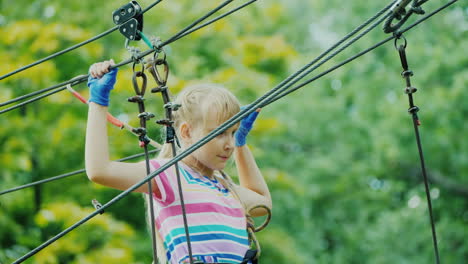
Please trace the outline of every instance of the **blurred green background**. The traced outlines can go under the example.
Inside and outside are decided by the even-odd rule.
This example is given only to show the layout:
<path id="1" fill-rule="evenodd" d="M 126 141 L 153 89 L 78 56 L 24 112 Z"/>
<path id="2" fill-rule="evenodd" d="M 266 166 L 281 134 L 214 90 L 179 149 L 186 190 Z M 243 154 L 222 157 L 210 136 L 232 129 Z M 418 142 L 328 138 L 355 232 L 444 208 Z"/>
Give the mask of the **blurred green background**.
<path id="1" fill-rule="evenodd" d="M 398 53 L 391 42 L 263 109 L 249 142 L 272 192 L 274 207 L 272 220 L 268 228 L 257 234 L 264 249 L 260 263 L 435 263 L 428 212 L 411 116 L 407 113 L 408 104 Z M 167 56 L 171 69 L 168 85 L 174 94 L 189 83 L 203 81 L 221 83 L 235 93 L 244 104 L 251 102 L 317 56 L 343 36 L 387 5 L 391 1 L 324 1 L 273 0 L 259 1 L 237 13 L 166 47 Z M 414 96 L 416 105 L 420 107 L 421 135 L 428 173 L 442 263 L 465 263 L 468 258 L 468 141 L 465 137 L 468 133 L 468 60 L 464 49 L 468 46 L 468 4 L 459 0 L 456 4 L 406 33 L 408 61 L 413 72 L 412 83 L 419 90 Z M 0 191 L 20 185 L 83 168 L 85 126 L 87 107 L 65 91 L 0 116 Z M 92 1 L 0 0 L 0 74 L 4 74 L 113 27 L 111 13 L 127 1 Z M 90 182 L 84 173 L 58 181 L 0 196 L 0 263 L 10 263 L 93 211 L 92 198 L 105 203 L 120 192 Z M 151 263 L 151 247 L 141 195 L 133 193 L 24 263 Z M 86 72 L 92 63 L 110 58 L 120 62 L 129 58 L 122 35 L 116 32 L 104 38 L 0 82 L 0 102 L 56 84 Z M 212 0 L 192 1 L 164 1 L 145 14 L 144 34 L 166 39 L 221 2 Z M 120 68 L 117 87 L 112 94 L 110 112 L 138 127 L 137 106 L 125 101 L 134 92 L 131 83 L 131 65 Z M 136 138 L 127 132 L 111 128 L 110 135 L 112 158 L 117 159 L 141 152 Z M 387 37 L 379 27 L 315 73 L 317 73 Z M 162 117 L 162 101 L 159 96 L 147 95 L 147 109 Z M 150 122 L 150 136 L 160 141 L 160 127 Z M 431 12 L 445 1 L 430 1 L 423 7 Z M 74 88 L 87 97 L 87 86 L 82 84 Z M 235 177 L 235 169 L 232 162 L 226 170 Z M 141 0 L 143 9 L 154 1 Z M 227 9 L 245 2 L 236 0 Z M 131 43 L 145 50 L 144 43 Z"/>

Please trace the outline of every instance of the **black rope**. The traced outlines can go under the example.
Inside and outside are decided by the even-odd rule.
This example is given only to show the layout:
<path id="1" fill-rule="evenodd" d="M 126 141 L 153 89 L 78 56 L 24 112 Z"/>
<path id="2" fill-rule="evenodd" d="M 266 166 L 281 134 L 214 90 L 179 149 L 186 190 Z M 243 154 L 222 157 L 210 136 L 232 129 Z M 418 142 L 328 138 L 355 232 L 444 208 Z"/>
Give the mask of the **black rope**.
<path id="1" fill-rule="evenodd" d="M 0 114 L 8 112 L 24 105 L 38 100 L 50 95 L 54 94 L 60 91 L 65 90 L 67 85 L 69 84 L 72 86 L 79 84 L 88 80 L 89 74 L 84 75 L 80 75 L 73 78 L 67 81 L 30 93 L 8 101 L 0 104 L 0 106 L 4 106 L 12 103 L 44 92 L 52 91 L 46 95 L 40 96 L 24 102 L 2 110 L 1 109 Z M 141 53 L 137 57 L 128 59 L 110 67 L 109 69 L 113 69 L 132 63 L 135 59 L 139 60 L 150 54 L 154 52 L 153 48 Z M 57 91 L 53 90 L 56 89 Z"/>
<path id="2" fill-rule="evenodd" d="M 170 98 L 167 85 L 167 81 L 169 73 L 169 65 L 166 60 L 166 56 L 164 55 L 163 59 L 157 59 L 158 54 L 155 52 L 155 57 L 149 66 L 149 70 L 158 86 L 150 91 L 154 93 L 161 93 L 164 105 L 166 119 L 157 121 L 157 123 L 166 127 L 166 137 L 165 144 L 171 144 L 172 153 L 173 157 L 177 155 L 176 141 L 178 143 L 176 134 L 173 125 L 173 111 L 177 111 L 181 105 L 175 104 L 169 100 Z M 188 252 L 190 264 L 193 264 L 193 257 L 190 234 L 189 229 L 183 190 L 179 168 L 179 164 L 176 162 L 174 166 L 177 180 L 179 197 L 181 203 L 181 207 Z M 158 66 L 162 66 L 164 72 L 162 73 L 158 70 Z"/>
<path id="3" fill-rule="evenodd" d="M 148 189 L 150 212 L 151 222 L 150 227 L 151 225 L 151 235 L 152 243 L 153 255 L 153 259 L 157 259 L 157 245 L 155 223 L 155 216 L 154 211 L 152 193 L 153 193 L 152 184 L 152 180 L 148 181 Z M 144 145 L 145 157 L 145 162 L 147 173 L 147 175 L 150 174 L 149 154 L 148 149 L 148 145 L 146 144 Z"/>
<path id="4" fill-rule="evenodd" d="M 7 108 L 4 109 L 0 111 L 0 114 L 2 114 L 18 108 L 28 104 L 34 102 L 51 95 L 57 93 L 66 89 L 66 85 L 55 90 L 53 90 L 49 92 L 39 96 L 23 102 L 15 105 L 11 107 Z"/>
<path id="5" fill-rule="evenodd" d="M 132 81 L 134 89 L 136 95 L 127 99 L 129 102 L 138 104 L 139 114 L 138 116 L 140 120 L 140 127 L 134 129 L 134 132 L 139 135 L 140 145 L 144 148 L 145 156 L 145 160 L 146 172 L 148 176 L 150 173 L 150 159 L 148 151 L 148 145 L 150 141 L 147 135 L 147 130 L 146 125 L 147 121 L 155 116 L 145 111 L 144 96 L 146 91 L 147 83 L 147 78 L 144 72 L 144 64 L 141 71 L 135 71 L 136 60 L 133 65 L 133 71 Z M 147 181 L 148 188 L 149 202 L 151 222 L 150 224 L 151 228 L 152 247 L 153 259 L 157 259 L 157 253 L 155 225 L 155 220 L 153 203 L 152 194 L 153 194 L 152 181 Z M 141 78 L 142 82 L 141 87 L 138 83 L 137 78 Z"/>
<path id="6" fill-rule="evenodd" d="M 436 263 L 439 264 L 440 260 L 437 240 L 436 231 L 431 198 L 425 163 L 422 146 L 419 129 L 420 121 L 417 114 L 420 109 L 414 105 L 413 93 L 414 93 L 418 90 L 411 85 L 410 77 L 413 76 L 413 72 L 409 69 L 405 50 L 407 45 L 406 38 L 404 44 L 396 47 L 396 41 L 402 37 L 401 33 L 400 35 L 396 36 L 395 43 L 395 48 L 398 50 L 403 71 L 401 74 L 405 80 L 406 84 L 405 92 L 408 96 L 409 106 L 408 112 L 410 113 L 412 117 L 415 134 L 420 160 L 420 164 L 422 172 L 429 213 L 430 223 L 431 227 L 434 250 L 436 259 Z"/>
<path id="7" fill-rule="evenodd" d="M 19 186 L 13 188 L 0 191 L 0 196 L 9 193 L 35 186 L 49 182 L 66 178 L 72 176 L 80 174 L 86 172 L 85 168 L 84 169 L 77 170 L 76 171 L 63 174 L 38 181 Z M 145 155 L 145 153 L 139 153 L 141 154 L 136 154 L 128 157 L 116 160 L 117 162 L 131 160 Z M 151 154 L 158 152 L 160 150 L 152 150 L 148 153 Z"/>
<path id="8" fill-rule="evenodd" d="M 8 101 L 1 103 L 0 102 L 0 107 L 2 107 L 10 104 L 39 94 L 55 89 L 60 88 L 65 88 L 61 86 L 65 86 L 73 82 L 79 77 L 77 76 L 70 80 L 53 86 L 40 90 L 33 92 L 29 94 L 23 95 Z"/>
<path id="9" fill-rule="evenodd" d="M 27 65 L 17 69 L 4 75 L 0 76 L 0 80 L 4 79 L 18 73 L 37 65 L 54 58 L 73 50 L 83 46 L 94 41 L 103 37 L 117 30 L 119 26 L 116 26 L 94 37 L 82 42 L 65 49 L 53 54 Z"/>
<path id="10" fill-rule="evenodd" d="M 231 10 L 208 21 L 203 24 L 192 29 L 187 31 L 173 40 L 172 42 L 176 40 L 178 40 L 202 28 L 219 20 L 243 8 L 257 1 L 258 0 L 252 0 L 250 1 L 245 3 Z M 172 43 L 170 42 L 171 43 L 166 43 L 168 44 Z"/>
<path id="11" fill-rule="evenodd" d="M 262 105 L 262 107 L 264 107 L 276 101 L 305 86 L 335 70 L 356 59 L 357 58 L 362 56 L 386 43 L 394 38 L 395 37 L 391 36 L 366 49 L 351 57 L 339 63 L 325 71 L 311 78 L 292 88 L 286 91 L 269 101 Z M 289 87 L 293 85 L 289 85 L 288 87 Z"/>
<path id="12" fill-rule="evenodd" d="M 75 77 L 72 79 L 50 87 L 22 96 L 22 99 L 38 94 L 48 91 L 51 91 L 47 93 L 29 100 L 4 109 L 0 111 L 0 114 L 2 114 L 18 108 L 25 105 L 61 91 L 65 90 L 67 85 L 69 84 L 72 86 L 82 83 L 88 80 L 89 74 L 85 75 L 82 75 Z M 109 70 L 123 66 L 129 64 L 133 62 L 135 58 L 131 58 L 110 67 Z M 135 59 L 140 59 L 154 52 L 153 48 L 141 53 Z M 10 101 L 3 104 L 8 104 L 12 101 L 16 101 L 16 98 Z"/>
<path id="13" fill-rule="evenodd" d="M 82 42 L 65 49 L 56 53 L 50 55 L 37 61 L 22 67 L 18 69 L 4 75 L 0 76 L 0 80 L 1 80 L 13 75 L 37 65 L 54 58 L 85 45 L 101 38 L 115 31 L 120 27 L 118 26 L 114 26 L 114 27 L 94 37 Z M 157 0 L 152 4 L 142 11 L 142 14 L 146 12 L 163 0 Z M 4 105 L 0 104 L 0 107 Z"/>
<path id="14" fill-rule="evenodd" d="M 245 117 L 267 102 L 274 98 L 284 90 L 277 90 L 281 87 L 277 86 L 256 100 L 224 123 L 212 131 L 206 136 L 182 152 L 177 155 L 171 160 L 153 172 L 144 179 L 143 179 L 115 197 L 101 207 L 102 211 L 138 188 L 142 185 L 170 167 L 190 154 L 226 130 L 242 120 Z M 57 240 L 97 215 L 100 212 L 96 211 L 84 218 L 45 242 L 17 260 L 13 264 L 22 262 L 35 254 Z M 437 11 L 423 18 L 419 21 L 406 29 L 405 31 L 408 30 L 438 12 Z M 454 0 L 438 9 L 439 11 L 447 7 L 458 0 Z M 393 36 L 379 43 L 379 46 L 388 41 L 394 38 Z"/>

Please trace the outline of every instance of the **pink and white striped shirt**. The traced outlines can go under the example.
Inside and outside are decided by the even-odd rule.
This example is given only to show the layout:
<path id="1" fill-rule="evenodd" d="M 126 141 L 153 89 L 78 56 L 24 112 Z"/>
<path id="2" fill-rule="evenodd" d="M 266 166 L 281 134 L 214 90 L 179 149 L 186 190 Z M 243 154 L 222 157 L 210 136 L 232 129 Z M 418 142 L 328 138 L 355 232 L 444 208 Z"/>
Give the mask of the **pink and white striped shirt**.
<path id="1" fill-rule="evenodd" d="M 188 224 L 193 258 L 208 263 L 241 263 L 249 246 L 246 228 L 246 219 L 242 206 L 232 193 L 217 180 L 202 175 L 180 162 L 179 168 Z M 163 240 L 167 258 L 170 263 L 189 263 L 189 256 L 178 186 L 174 165 L 153 179 L 159 188 L 160 195 L 153 193 L 155 212 L 155 224 Z M 151 172 L 157 169 L 169 160 L 150 160 Z"/>

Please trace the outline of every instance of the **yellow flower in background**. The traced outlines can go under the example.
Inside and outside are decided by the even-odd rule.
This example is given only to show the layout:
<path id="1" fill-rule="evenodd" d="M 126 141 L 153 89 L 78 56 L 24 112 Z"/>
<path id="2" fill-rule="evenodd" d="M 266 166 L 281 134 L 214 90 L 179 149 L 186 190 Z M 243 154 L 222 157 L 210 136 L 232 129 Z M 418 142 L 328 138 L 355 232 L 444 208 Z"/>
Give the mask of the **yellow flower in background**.
<path id="1" fill-rule="evenodd" d="M 256 122 L 254 127 L 252 131 L 253 134 L 271 134 L 276 132 L 280 132 L 285 128 L 283 124 L 280 123 L 278 119 L 274 118 L 259 118 Z"/>
<path id="2" fill-rule="evenodd" d="M 12 87 L 9 85 L 5 85 L 11 89 L 13 88 L 21 90 L 27 90 L 31 87 L 25 87 L 23 86 L 29 82 L 33 85 L 41 85 L 47 82 L 49 82 L 57 77 L 57 70 L 53 62 L 47 61 L 42 63 L 40 67 L 33 67 L 29 69 L 27 73 L 23 72 L 18 74 L 21 78 L 15 76 L 16 79 L 21 79 L 21 82 L 17 82 L 17 87 Z M 0 75 L 6 74 L 32 62 L 35 59 L 27 55 L 22 55 L 16 56 L 10 52 L 4 51 L 6 52 L 0 52 L 0 56 L 2 57 L 3 61 L 2 67 L 0 69 Z M 10 99 L 1 97 L 2 101 Z"/>
<path id="3" fill-rule="evenodd" d="M 0 74 L 6 74 L 31 63 L 39 59 L 47 56 L 62 49 L 86 40 L 93 36 L 91 33 L 84 30 L 77 26 L 65 24 L 45 24 L 38 20 L 24 20 L 10 24 L 4 28 L 0 28 L 1 35 L 0 42 L 4 46 L 0 53 L 3 62 L 0 70 Z M 43 85 L 56 79 L 58 75 L 58 71 L 53 61 L 45 61 L 39 66 L 30 68 L 25 72 L 19 74 L 23 79 L 27 79 L 36 85 Z M 80 56 L 95 56 L 103 52 L 103 46 L 97 43 L 91 43 L 79 48 Z M 15 79 L 19 78 L 15 75 Z"/>
<path id="4" fill-rule="evenodd" d="M 279 35 L 272 36 L 251 36 L 240 38 L 236 46 L 227 50 L 227 54 L 236 58 L 240 58 L 243 65 L 250 66 L 254 66 L 268 60 L 272 60 L 284 63 L 286 63 L 298 55 L 294 48 L 285 41 L 283 36 Z"/>
<path id="5" fill-rule="evenodd" d="M 15 45 L 25 43 L 27 43 L 35 36 L 41 31 L 42 23 L 38 20 L 24 20 L 12 24 L 6 27 L 0 29 L 0 34 L 3 36 L 0 39 L 1 42 L 6 45 Z"/>
<path id="6" fill-rule="evenodd" d="M 263 10 L 265 10 L 265 14 L 272 19 L 277 18 L 284 14 L 284 7 L 279 3 L 272 3 Z"/>
<path id="7" fill-rule="evenodd" d="M 108 214 L 99 215 L 80 226 L 75 230 L 53 243 L 44 250 L 40 251 L 34 258 L 34 263 L 44 264 L 49 263 L 61 263 L 61 256 L 66 256 L 70 259 L 68 263 L 105 263 L 119 261 L 123 261 L 123 263 L 133 263 L 133 256 L 130 241 L 135 235 L 135 231 L 127 224 L 123 222 L 115 220 L 112 216 Z M 57 229 L 62 230 L 74 224 L 78 221 L 84 218 L 94 211 L 93 207 L 83 208 L 71 202 L 57 203 L 50 204 L 38 212 L 35 218 L 36 224 L 43 230 L 51 229 L 55 233 Z"/>

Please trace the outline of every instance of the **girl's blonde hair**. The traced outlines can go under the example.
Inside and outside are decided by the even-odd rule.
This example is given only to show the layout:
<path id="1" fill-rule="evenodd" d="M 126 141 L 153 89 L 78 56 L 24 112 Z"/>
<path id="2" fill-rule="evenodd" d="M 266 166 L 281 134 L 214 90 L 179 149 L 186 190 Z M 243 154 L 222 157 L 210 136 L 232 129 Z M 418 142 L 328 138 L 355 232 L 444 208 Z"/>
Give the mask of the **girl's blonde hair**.
<path id="1" fill-rule="evenodd" d="M 199 84 L 189 86 L 182 90 L 177 96 L 174 101 L 174 103 L 182 105 L 178 110 L 173 112 L 173 125 L 177 136 L 181 125 L 184 121 L 195 127 L 201 125 L 205 128 L 207 121 L 208 113 L 213 112 L 216 114 L 217 123 L 220 124 L 236 114 L 240 111 L 240 104 L 236 97 L 229 91 L 225 88 L 214 84 Z M 164 144 L 157 158 L 172 158 L 172 147 L 168 144 Z"/>
<path id="2" fill-rule="evenodd" d="M 240 104 L 236 97 L 229 91 L 225 88 L 214 84 L 198 84 L 189 86 L 184 89 L 178 94 L 173 102 L 182 106 L 179 109 L 173 112 L 173 125 L 177 135 L 179 134 L 179 130 L 182 123 L 186 122 L 194 127 L 202 125 L 204 128 L 208 121 L 208 113 L 216 113 L 215 117 L 218 124 L 220 124 L 232 117 L 240 111 Z M 162 238 L 156 229 L 157 247 L 157 257 L 160 263 L 166 263 L 167 259 Z M 171 144 L 164 143 L 157 159 L 167 159 L 173 157 L 172 148 Z M 225 188 L 233 192 L 235 197 L 238 198 L 232 187 L 232 180 L 228 177 L 223 178 L 218 178 Z M 151 218 L 149 212 L 149 202 L 148 200 L 150 196 L 145 194 L 144 196 L 148 214 L 147 220 L 150 224 Z"/>

